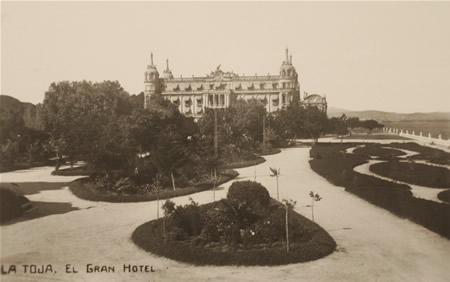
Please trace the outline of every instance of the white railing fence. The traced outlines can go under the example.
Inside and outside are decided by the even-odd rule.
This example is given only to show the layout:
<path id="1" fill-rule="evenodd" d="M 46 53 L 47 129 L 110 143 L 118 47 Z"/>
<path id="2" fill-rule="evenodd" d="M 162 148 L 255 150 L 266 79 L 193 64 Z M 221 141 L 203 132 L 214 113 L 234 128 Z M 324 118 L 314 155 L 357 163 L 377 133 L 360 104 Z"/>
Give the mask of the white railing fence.
<path id="1" fill-rule="evenodd" d="M 428 143 L 428 144 L 433 143 L 437 145 L 448 146 L 450 146 L 450 140 L 443 139 L 441 134 L 438 135 L 437 138 L 432 136 L 430 132 L 426 135 L 420 132 L 418 132 L 417 136 L 415 131 L 411 131 L 395 128 L 384 127 L 383 132 L 387 133 L 396 134 L 416 140 L 421 142 Z"/>

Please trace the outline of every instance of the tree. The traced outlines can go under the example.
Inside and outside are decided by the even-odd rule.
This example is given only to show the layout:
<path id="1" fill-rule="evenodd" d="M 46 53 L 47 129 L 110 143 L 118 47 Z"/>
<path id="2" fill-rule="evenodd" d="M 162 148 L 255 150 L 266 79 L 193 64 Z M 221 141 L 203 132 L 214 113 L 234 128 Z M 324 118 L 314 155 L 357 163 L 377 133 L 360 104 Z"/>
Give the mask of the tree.
<path id="1" fill-rule="evenodd" d="M 325 130 L 327 126 L 328 120 L 326 114 L 315 107 L 309 107 L 305 109 L 305 112 L 304 123 L 303 123 L 305 131 L 308 133 L 309 137 L 315 140 L 316 142 L 319 137 Z"/>
<path id="2" fill-rule="evenodd" d="M 59 158 L 64 155 L 68 157 L 72 162 L 76 159 L 88 159 L 92 157 L 96 158 L 99 155 L 104 154 L 103 150 L 118 142 L 114 142 L 113 137 L 118 137 L 120 134 L 113 134 L 117 127 L 114 125 L 121 119 L 131 113 L 132 107 L 128 93 L 126 93 L 117 81 L 107 81 L 99 83 L 94 83 L 85 81 L 77 82 L 62 81 L 58 83 L 52 83 L 46 93 L 43 105 L 44 113 L 44 117 L 46 128 L 50 135 L 50 143 Z M 100 162 L 96 164 L 102 166 Z"/>
<path id="3" fill-rule="evenodd" d="M 366 120 L 361 123 L 361 126 L 368 129 L 369 130 L 369 134 L 371 133 L 373 129 L 378 128 L 383 128 L 384 126 L 385 125 L 380 124 L 375 120 Z"/>
<path id="4" fill-rule="evenodd" d="M 329 120 L 326 132 L 337 134 L 340 135 L 345 135 L 348 133 L 347 124 L 347 118 L 345 114 L 343 114 L 339 117 L 334 117 L 330 119 Z"/>

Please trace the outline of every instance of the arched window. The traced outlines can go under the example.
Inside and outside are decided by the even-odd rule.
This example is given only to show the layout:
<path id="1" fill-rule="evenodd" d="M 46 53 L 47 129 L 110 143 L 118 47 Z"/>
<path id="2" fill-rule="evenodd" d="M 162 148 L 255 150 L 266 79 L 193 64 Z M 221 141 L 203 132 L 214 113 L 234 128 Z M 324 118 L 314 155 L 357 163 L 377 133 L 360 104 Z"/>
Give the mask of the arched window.
<path id="1" fill-rule="evenodd" d="M 285 76 L 286 74 L 285 70 L 282 71 L 282 76 Z"/>

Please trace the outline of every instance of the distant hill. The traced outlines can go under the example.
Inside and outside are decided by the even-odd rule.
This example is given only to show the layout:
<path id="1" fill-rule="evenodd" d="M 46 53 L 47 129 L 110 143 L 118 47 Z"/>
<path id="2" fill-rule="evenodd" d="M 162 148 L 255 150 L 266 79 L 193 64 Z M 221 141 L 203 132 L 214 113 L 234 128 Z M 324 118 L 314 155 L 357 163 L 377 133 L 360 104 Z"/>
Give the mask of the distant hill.
<path id="1" fill-rule="evenodd" d="M 372 119 L 376 120 L 380 122 L 387 121 L 450 121 L 450 112 L 441 112 L 419 113 L 399 113 L 379 111 L 375 110 L 357 111 L 352 111 L 334 107 L 329 107 L 327 112 L 329 117 L 338 117 L 344 114 L 348 117 L 357 117 L 361 119 Z"/>
<path id="2" fill-rule="evenodd" d="M 42 117 L 43 113 L 42 106 L 41 104 L 35 105 L 31 103 L 22 102 L 17 99 L 10 96 L 4 95 L 0 95 L 0 118 L 2 126 L 6 126 L 6 123 L 11 124 L 12 121 L 15 126 L 19 126 L 18 122 L 22 122 L 25 127 L 39 130 L 43 130 L 44 126 Z"/>

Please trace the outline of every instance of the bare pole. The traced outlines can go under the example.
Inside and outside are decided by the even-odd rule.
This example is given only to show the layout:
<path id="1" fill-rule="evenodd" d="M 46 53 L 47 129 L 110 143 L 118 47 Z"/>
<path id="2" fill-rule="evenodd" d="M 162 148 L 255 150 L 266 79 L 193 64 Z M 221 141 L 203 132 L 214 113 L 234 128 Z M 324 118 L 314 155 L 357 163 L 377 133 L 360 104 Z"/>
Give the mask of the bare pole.
<path id="1" fill-rule="evenodd" d="M 266 147 L 266 139 L 265 124 L 265 114 L 263 114 L 263 141 L 262 150 L 264 154 Z"/>
<path id="2" fill-rule="evenodd" d="M 288 253 L 289 251 L 289 235 L 288 231 L 289 233 L 288 224 L 288 211 L 289 209 L 287 199 L 285 203 L 286 209 L 286 249 Z"/>
<path id="3" fill-rule="evenodd" d="M 215 107 L 214 109 L 214 156 L 217 157 L 218 155 L 218 138 L 217 121 L 217 113 Z"/>

